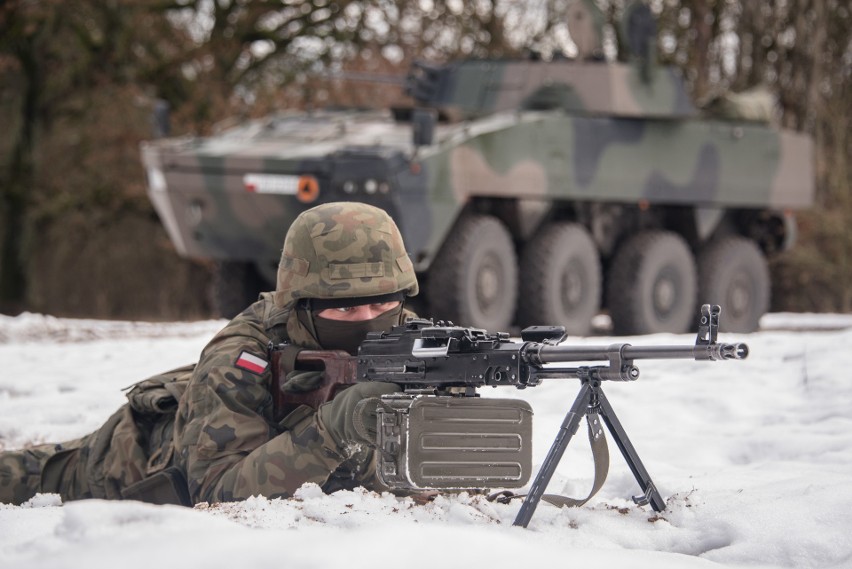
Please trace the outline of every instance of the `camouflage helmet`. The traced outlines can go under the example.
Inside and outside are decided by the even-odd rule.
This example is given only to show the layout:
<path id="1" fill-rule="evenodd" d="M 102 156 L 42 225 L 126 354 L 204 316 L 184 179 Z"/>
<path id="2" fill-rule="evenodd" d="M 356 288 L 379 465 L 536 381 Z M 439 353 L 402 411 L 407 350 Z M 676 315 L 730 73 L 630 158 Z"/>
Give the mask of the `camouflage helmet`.
<path id="1" fill-rule="evenodd" d="M 393 220 L 384 210 L 363 203 L 351 202 L 335 202 L 317 206 L 301 213 L 288 229 L 277 274 L 277 284 L 274 296 L 276 305 L 284 307 L 300 299 L 347 299 L 378 296 L 401 292 L 408 296 L 416 295 L 419 289 L 413 265 L 405 249 L 401 234 Z"/>

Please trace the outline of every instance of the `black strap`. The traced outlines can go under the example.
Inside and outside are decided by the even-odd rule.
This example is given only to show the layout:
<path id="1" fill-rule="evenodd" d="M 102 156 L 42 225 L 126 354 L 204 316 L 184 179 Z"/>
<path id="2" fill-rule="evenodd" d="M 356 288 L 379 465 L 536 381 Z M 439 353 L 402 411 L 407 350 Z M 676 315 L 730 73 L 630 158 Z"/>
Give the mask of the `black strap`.
<path id="1" fill-rule="evenodd" d="M 344 298 L 321 299 L 317 298 L 300 299 L 300 305 L 310 311 L 319 311 L 330 308 L 343 308 L 369 304 L 380 304 L 388 302 L 397 301 L 402 302 L 405 298 L 405 294 L 401 291 L 373 296 L 366 297 Z"/>
<path id="2" fill-rule="evenodd" d="M 280 353 L 280 359 L 281 365 L 279 369 L 283 374 L 282 380 L 288 374 L 296 369 L 296 360 L 299 353 L 305 348 L 289 343 L 280 345 L 276 350 Z"/>
<path id="3" fill-rule="evenodd" d="M 172 466 L 127 487 L 121 491 L 122 499 L 141 501 L 161 505 L 168 504 L 192 507 L 193 505 L 188 489 L 186 479 L 182 471 L 177 466 Z"/>

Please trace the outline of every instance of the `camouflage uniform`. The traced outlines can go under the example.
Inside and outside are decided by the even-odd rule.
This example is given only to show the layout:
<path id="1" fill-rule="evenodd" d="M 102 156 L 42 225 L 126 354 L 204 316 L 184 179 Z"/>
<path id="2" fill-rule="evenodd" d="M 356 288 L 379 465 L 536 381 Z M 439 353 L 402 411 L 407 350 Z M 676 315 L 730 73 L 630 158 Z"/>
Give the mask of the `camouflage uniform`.
<path id="1" fill-rule="evenodd" d="M 191 365 L 149 378 L 137 384 L 128 394 L 128 403 L 111 416 L 100 429 L 81 438 L 59 444 L 43 444 L 28 449 L 0 453 L 0 503 L 20 504 L 39 492 L 60 494 L 64 500 L 92 498 L 120 499 L 125 488 L 167 468 L 171 462 L 171 446 L 176 404 L 186 386 L 194 366 Z"/>
<path id="2" fill-rule="evenodd" d="M 324 204 L 301 214 L 289 229 L 280 262 L 276 292 L 265 294 L 219 332 L 203 350 L 198 364 L 155 376 L 137 384 L 128 395 L 129 401 L 101 429 L 80 439 L 59 445 L 43 445 L 21 451 L 0 453 L 0 502 L 22 503 L 38 492 L 60 493 L 64 500 L 91 498 L 121 499 L 134 484 L 146 482 L 167 469 L 184 474 L 190 503 L 238 500 L 259 494 L 271 497 L 290 495 L 305 482 L 315 482 L 328 492 L 362 485 L 376 489 L 371 448 L 340 446 L 331 436 L 316 411 L 302 406 L 282 419 L 275 418 L 271 391 L 273 376 L 267 353 L 270 345 L 288 342 L 308 348 L 320 348 L 309 319 L 300 318 L 297 303 L 306 299 L 358 299 L 399 292 L 412 297 L 419 288 L 396 225 L 385 212 L 369 205 L 354 204 Z"/>
<path id="3" fill-rule="evenodd" d="M 268 343 L 278 344 L 288 339 L 286 332 L 290 311 L 276 306 L 269 294 L 236 318 L 212 340 L 204 350 L 177 412 L 175 446 L 177 463 L 185 470 L 192 501 L 233 501 L 260 494 L 269 497 L 290 495 L 306 481 L 322 484 L 327 491 L 369 483 L 366 473 L 370 456 L 368 452 L 348 460 L 329 436 L 316 414 L 305 408 L 298 409 L 279 423 L 275 421 L 271 389 L 273 372 L 268 364 L 260 373 L 238 367 L 237 360 L 246 352 L 265 362 Z"/>

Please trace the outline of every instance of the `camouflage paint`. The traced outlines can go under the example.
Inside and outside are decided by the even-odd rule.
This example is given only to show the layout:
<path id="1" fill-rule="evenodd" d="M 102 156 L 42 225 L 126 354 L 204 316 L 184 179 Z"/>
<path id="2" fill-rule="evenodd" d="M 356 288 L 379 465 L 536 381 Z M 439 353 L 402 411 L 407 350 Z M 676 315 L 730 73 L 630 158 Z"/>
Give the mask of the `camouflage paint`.
<path id="1" fill-rule="evenodd" d="M 721 205 L 728 207 L 806 207 L 812 201 L 808 189 L 812 185 L 810 168 L 794 168 L 810 151 L 809 138 L 785 132 L 782 136 L 762 125 L 748 124 L 741 125 L 718 121 L 627 120 L 612 118 L 571 117 L 559 112 L 517 114 L 513 124 L 473 137 L 444 154 L 450 164 L 452 189 L 457 202 L 464 203 L 473 196 L 505 196 L 544 197 L 575 200 L 599 200 L 629 203 L 642 199 L 665 204 Z"/>
<path id="2" fill-rule="evenodd" d="M 486 198 L 694 206 L 702 210 L 738 208 L 778 210 L 807 207 L 814 201 L 813 145 L 808 137 L 755 121 L 705 118 L 689 103 L 680 78 L 669 68 L 652 68 L 649 82 L 643 82 L 637 66 L 589 61 L 523 62 L 467 61 L 440 67 L 433 77 L 433 100 L 419 102 L 437 108 L 445 117 L 470 120 L 438 123 L 432 145 L 414 148 L 409 123 L 394 121 L 389 112 L 324 112 L 284 115 L 255 121 L 207 139 L 146 142 L 142 153 L 149 172 L 151 197 L 179 252 L 187 257 L 254 261 L 272 278 L 285 231 L 301 211 L 318 204 L 349 199 L 383 208 L 395 219 L 418 271 L 426 271 L 463 208 L 475 198 Z M 320 184 L 317 201 L 305 205 L 292 195 L 249 193 L 242 182 L 246 174 L 314 175 Z M 711 217 L 702 217 L 702 234 L 709 234 Z M 538 111 L 542 100 L 551 108 Z"/>
<path id="3" fill-rule="evenodd" d="M 697 111 L 687 97 L 680 77 L 670 68 L 655 68 L 650 82 L 643 82 L 636 66 L 621 64 L 608 64 L 580 61 L 485 61 L 471 60 L 449 64 L 438 79 L 437 96 L 429 103 L 448 115 L 459 118 L 476 118 L 497 112 L 522 108 L 528 105 L 543 86 L 557 86 L 574 95 L 570 100 L 575 103 L 562 110 L 627 117 L 655 117 L 660 116 L 684 118 L 697 116 Z"/>

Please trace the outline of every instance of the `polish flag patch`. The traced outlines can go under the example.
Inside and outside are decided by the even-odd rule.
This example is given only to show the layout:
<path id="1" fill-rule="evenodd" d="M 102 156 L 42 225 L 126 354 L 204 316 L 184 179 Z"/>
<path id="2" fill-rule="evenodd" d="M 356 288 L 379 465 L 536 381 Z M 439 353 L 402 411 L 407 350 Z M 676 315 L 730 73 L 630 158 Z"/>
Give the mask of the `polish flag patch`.
<path id="1" fill-rule="evenodd" d="M 268 362 L 262 358 L 245 351 L 242 351 L 235 363 L 235 366 L 245 370 L 256 374 L 260 374 L 264 372 L 268 366 Z"/>

